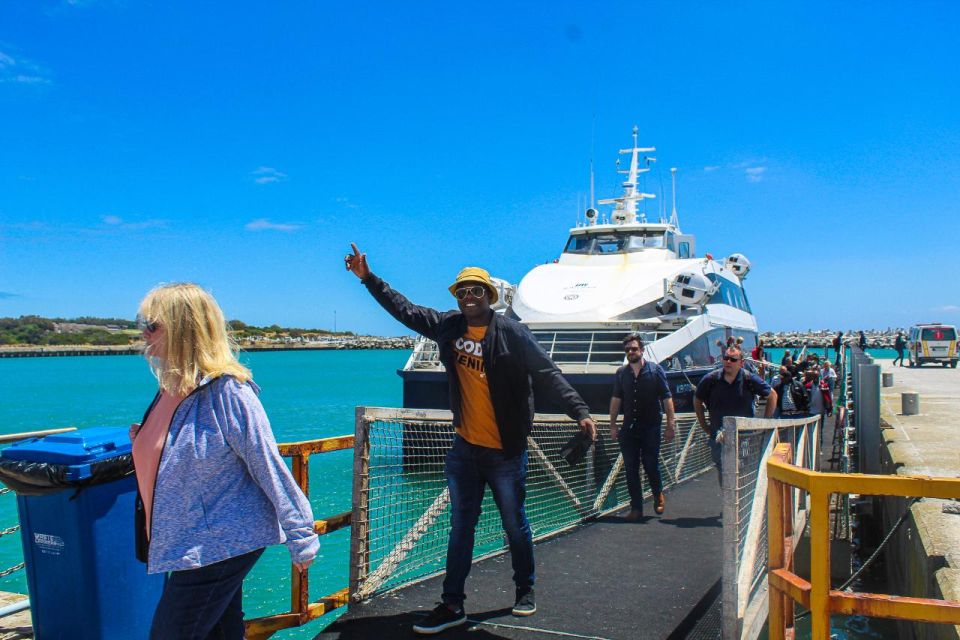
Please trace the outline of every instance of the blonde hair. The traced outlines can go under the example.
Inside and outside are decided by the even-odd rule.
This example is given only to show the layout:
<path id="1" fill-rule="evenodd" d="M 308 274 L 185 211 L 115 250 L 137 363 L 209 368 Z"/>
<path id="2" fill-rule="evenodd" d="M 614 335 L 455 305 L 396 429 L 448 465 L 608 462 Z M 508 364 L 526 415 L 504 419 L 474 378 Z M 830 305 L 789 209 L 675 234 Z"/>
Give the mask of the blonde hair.
<path id="1" fill-rule="evenodd" d="M 160 358 L 146 350 L 146 356 L 162 390 L 175 395 L 185 396 L 196 388 L 203 377 L 217 377 L 229 374 L 241 382 L 252 380 L 252 374 L 237 359 L 238 347 L 228 334 L 224 315 L 214 297 L 194 283 L 175 283 L 157 286 L 146 295 L 139 307 L 139 315 L 149 323 L 156 322 L 163 332 Z"/>

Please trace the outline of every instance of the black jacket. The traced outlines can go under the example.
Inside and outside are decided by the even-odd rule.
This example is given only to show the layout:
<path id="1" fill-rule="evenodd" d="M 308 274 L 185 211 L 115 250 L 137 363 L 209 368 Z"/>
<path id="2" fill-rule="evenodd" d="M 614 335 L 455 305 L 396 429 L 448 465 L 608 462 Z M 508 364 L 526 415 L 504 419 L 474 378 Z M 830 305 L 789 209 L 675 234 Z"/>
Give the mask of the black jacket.
<path id="1" fill-rule="evenodd" d="M 590 416 L 589 409 L 579 395 L 563 377 L 559 369 L 542 348 L 526 326 L 502 315 L 493 313 L 482 343 L 483 361 L 504 454 L 515 457 L 525 450 L 534 415 L 534 393 L 551 395 L 567 408 L 567 415 L 578 421 Z M 460 425 L 460 396 L 459 381 L 456 373 L 452 343 L 466 333 L 468 323 L 460 311 L 441 312 L 414 304 L 372 273 L 364 282 L 369 292 L 391 315 L 404 325 L 438 344 L 440 361 L 446 368 L 454 428 Z"/>

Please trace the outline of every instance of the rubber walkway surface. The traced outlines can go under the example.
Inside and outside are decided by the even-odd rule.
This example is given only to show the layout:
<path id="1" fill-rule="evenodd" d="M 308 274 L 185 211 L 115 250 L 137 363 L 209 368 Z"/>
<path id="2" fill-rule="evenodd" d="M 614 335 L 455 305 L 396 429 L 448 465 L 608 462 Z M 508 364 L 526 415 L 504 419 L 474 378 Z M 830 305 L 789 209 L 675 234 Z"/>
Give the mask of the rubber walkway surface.
<path id="1" fill-rule="evenodd" d="M 666 510 L 662 517 L 653 515 L 652 505 L 647 502 L 644 522 L 627 523 L 620 514 L 605 517 L 535 546 L 537 581 L 535 586 L 538 611 L 533 617 L 521 618 L 510 615 L 514 594 L 509 553 L 475 564 L 466 583 L 468 624 L 442 632 L 437 637 L 447 639 L 469 638 L 476 640 L 491 638 L 530 639 L 571 637 L 608 639 L 685 638 L 719 601 L 721 566 L 721 497 L 716 473 L 711 471 L 666 493 Z M 410 628 L 427 614 L 440 599 L 442 575 L 354 606 L 314 640 L 388 639 L 421 637 Z"/>

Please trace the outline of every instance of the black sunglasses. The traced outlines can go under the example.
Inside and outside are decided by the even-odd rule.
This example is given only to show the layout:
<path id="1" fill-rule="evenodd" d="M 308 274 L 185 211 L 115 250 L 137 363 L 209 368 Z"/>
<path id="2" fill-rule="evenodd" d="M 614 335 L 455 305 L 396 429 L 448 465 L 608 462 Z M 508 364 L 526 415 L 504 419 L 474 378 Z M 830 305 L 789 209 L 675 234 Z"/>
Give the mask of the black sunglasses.
<path id="1" fill-rule="evenodd" d="M 643 347 L 625 347 L 624 350 L 627 354 L 628 353 L 636 351 L 642 351 Z"/>
<path id="2" fill-rule="evenodd" d="M 737 362 L 741 359 L 740 358 L 734 357 L 732 357 L 724 355 L 722 358 L 724 361 L 733 362 Z"/>
<path id="3" fill-rule="evenodd" d="M 147 332 L 151 333 L 156 332 L 160 325 L 157 321 L 148 322 L 147 318 L 142 316 L 138 316 L 136 320 L 136 325 L 138 330 Z"/>
<path id="4" fill-rule="evenodd" d="M 464 300 L 468 294 L 473 296 L 475 298 L 483 298 L 486 293 L 485 287 L 478 285 L 455 289 L 455 295 L 458 300 Z"/>

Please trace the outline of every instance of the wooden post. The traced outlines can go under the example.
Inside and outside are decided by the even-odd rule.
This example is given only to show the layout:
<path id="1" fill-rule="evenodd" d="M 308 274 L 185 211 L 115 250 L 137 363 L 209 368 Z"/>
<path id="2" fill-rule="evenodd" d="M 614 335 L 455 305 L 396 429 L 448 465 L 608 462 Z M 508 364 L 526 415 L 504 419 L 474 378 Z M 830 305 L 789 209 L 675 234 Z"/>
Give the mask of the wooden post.
<path id="1" fill-rule="evenodd" d="M 817 486 L 812 486 L 810 493 L 811 504 L 810 525 L 811 585 L 810 604 L 812 633 L 811 640 L 830 640 L 830 612 L 829 599 L 830 581 L 829 514 L 828 510 L 830 494 Z"/>
<path id="2" fill-rule="evenodd" d="M 295 566 L 291 566 L 291 596 L 292 612 L 299 614 L 301 624 L 308 622 L 309 592 L 309 579 L 307 570 L 300 570 Z M 309 499 L 309 453 L 300 453 L 292 458 L 292 474 L 304 495 Z"/>

